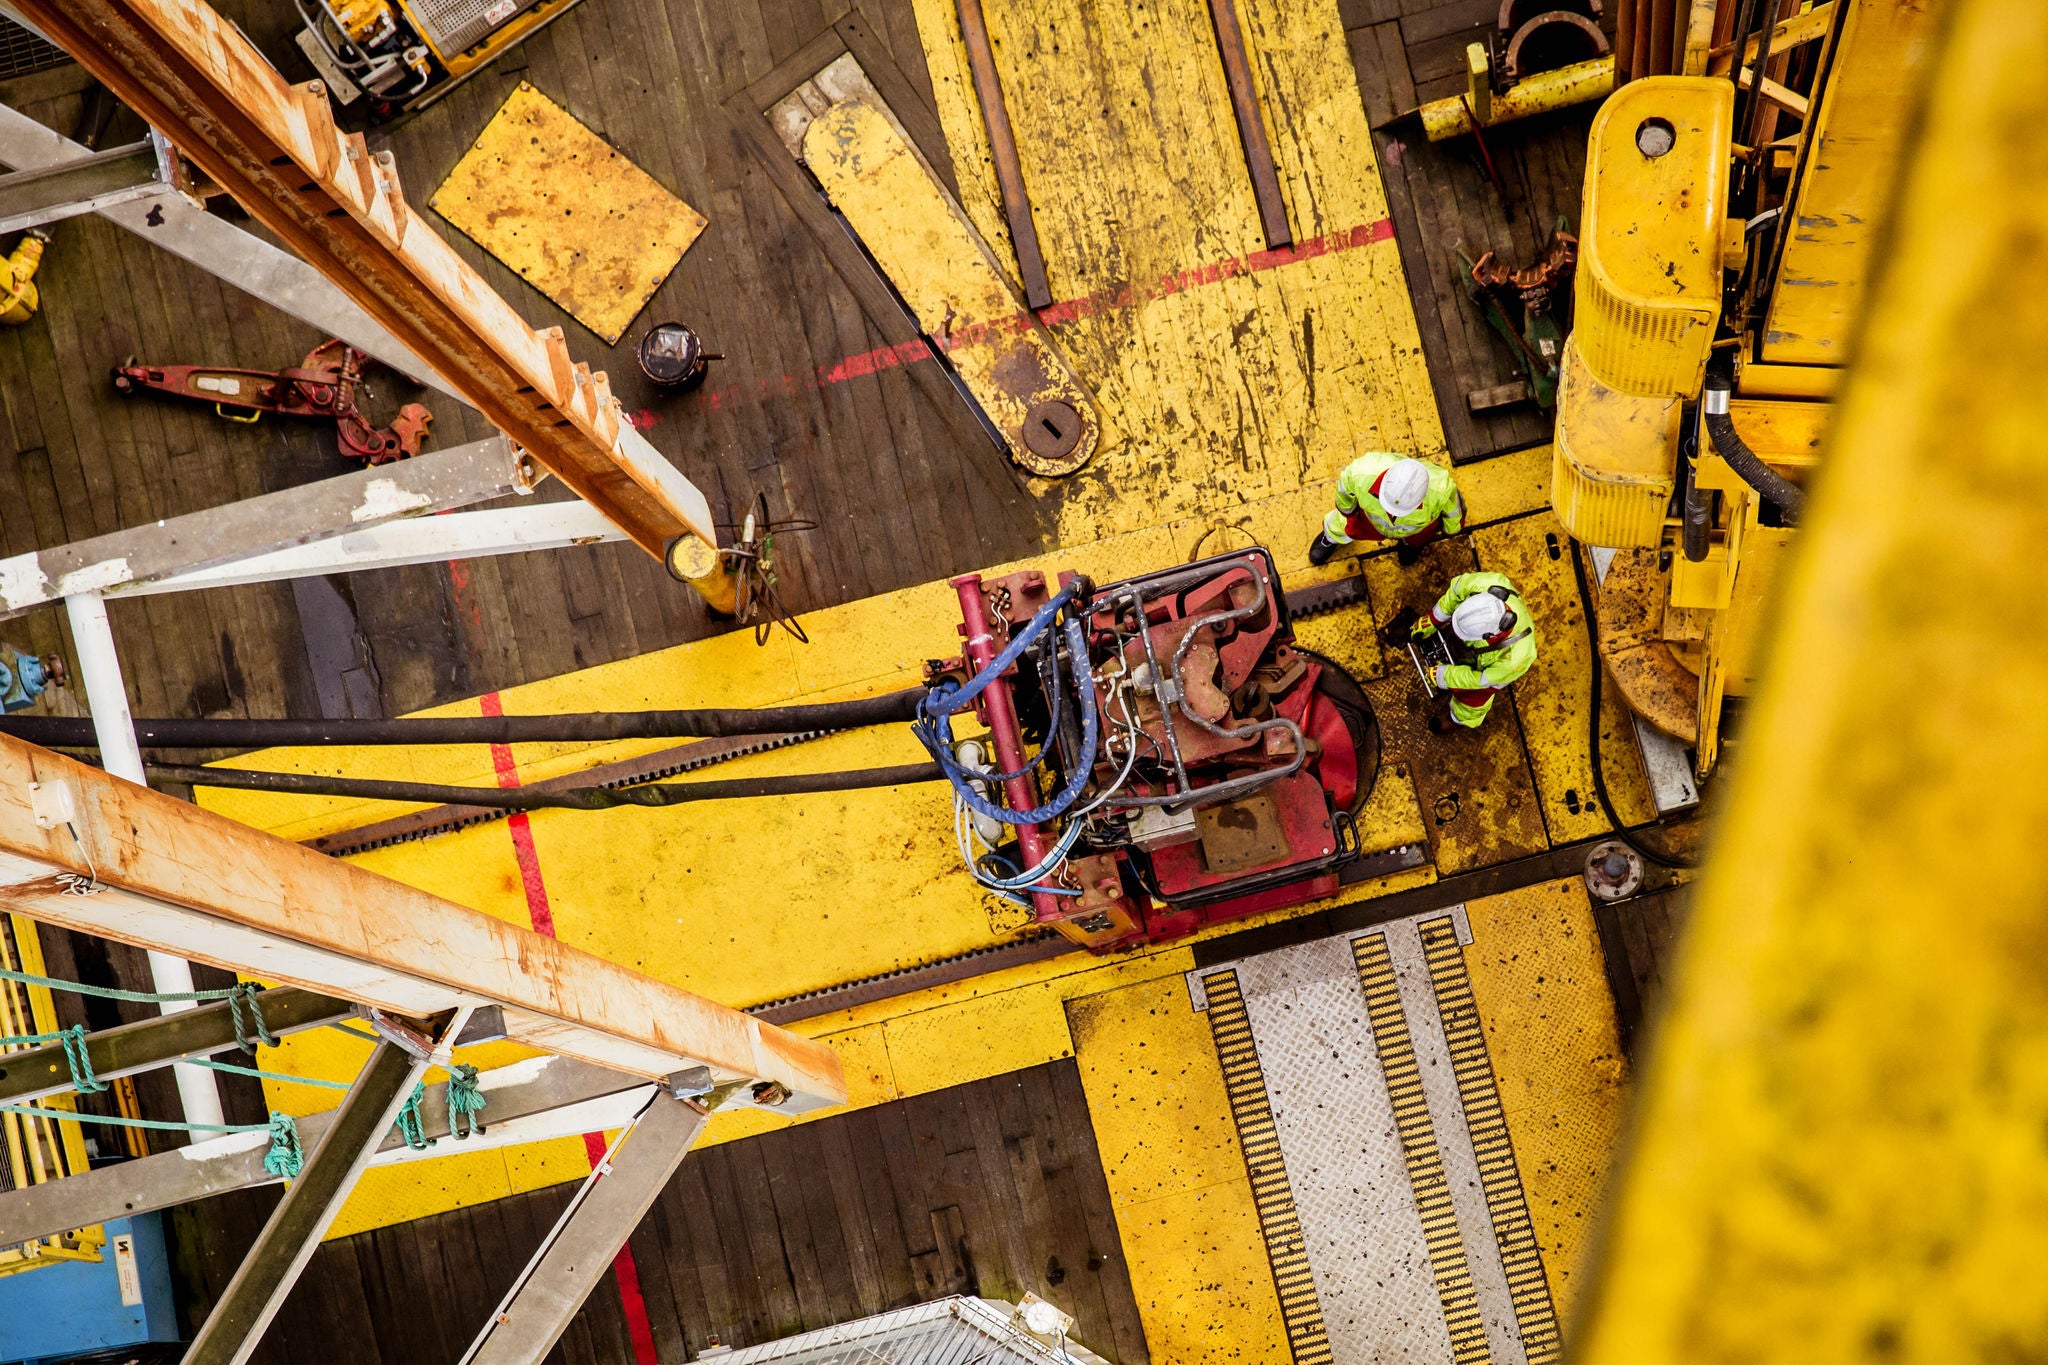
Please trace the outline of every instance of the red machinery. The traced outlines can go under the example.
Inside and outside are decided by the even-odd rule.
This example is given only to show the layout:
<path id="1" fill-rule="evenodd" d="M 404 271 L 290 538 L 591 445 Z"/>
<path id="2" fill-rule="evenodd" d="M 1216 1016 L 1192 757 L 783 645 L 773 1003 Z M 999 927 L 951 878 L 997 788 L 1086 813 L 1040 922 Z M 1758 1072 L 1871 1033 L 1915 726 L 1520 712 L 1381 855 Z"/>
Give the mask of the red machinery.
<path id="1" fill-rule="evenodd" d="M 1352 819 L 1378 774 L 1378 733 L 1368 701 L 1341 667 L 1295 647 L 1284 595 L 1269 551 L 1251 549 L 1101 587 L 1065 573 L 1055 594 L 1039 572 L 953 579 L 962 608 L 966 655 L 927 666 L 934 690 L 922 737 L 953 776 L 962 852 L 983 885 L 1030 906 L 1034 918 L 1097 952 L 1189 934 L 1203 925 L 1331 895 L 1338 887 L 1338 866 L 1358 854 Z M 973 711 L 989 729 L 986 737 L 954 740 L 947 711 Z M 998 654 L 1028 637 L 1008 668 L 990 673 Z M 1034 824 L 1015 821 L 1017 812 L 1049 812 Z"/>
<path id="2" fill-rule="evenodd" d="M 125 365 L 113 370 L 113 387 L 125 396 L 150 391 L 213 404 L 218 415 L 236 421 L 255 421 L 263 413 L 335 421 L 341 453 L 374 465 L 418 454 L 433 416 L 419 403 L 406 403 L 389 429 L 374 427 L 356 405 L 367 354 L 333 339 L 312 350 L 298 368 L 272 372 L 180 365 L 161 366 Z M 231 409 L 248 412 L 246 418 Z"/>

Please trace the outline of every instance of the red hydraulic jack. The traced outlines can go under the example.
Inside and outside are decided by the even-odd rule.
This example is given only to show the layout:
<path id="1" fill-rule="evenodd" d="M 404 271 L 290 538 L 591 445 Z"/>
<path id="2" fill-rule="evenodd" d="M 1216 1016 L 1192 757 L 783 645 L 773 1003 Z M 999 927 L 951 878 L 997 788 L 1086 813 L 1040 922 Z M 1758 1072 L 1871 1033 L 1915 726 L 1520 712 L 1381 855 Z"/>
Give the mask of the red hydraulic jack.
<path id="1" fill-rule="evenodd" d="M 160 366 L 126 365 L 113 369 L 114 388 L 125 396 L 150 391 L 213 404 L 217 413 L 230 421 L 255 422 L 264 413 L 335 421 L 341 453 L 375 465 L 419 454 L 433 416 L 421 403 L 406 403 L 389 429 L 374 427 L 356 405 L 367 354 L 334 339 L 309 352 L 300 367 L 275 373 L 183 365 Z"/>

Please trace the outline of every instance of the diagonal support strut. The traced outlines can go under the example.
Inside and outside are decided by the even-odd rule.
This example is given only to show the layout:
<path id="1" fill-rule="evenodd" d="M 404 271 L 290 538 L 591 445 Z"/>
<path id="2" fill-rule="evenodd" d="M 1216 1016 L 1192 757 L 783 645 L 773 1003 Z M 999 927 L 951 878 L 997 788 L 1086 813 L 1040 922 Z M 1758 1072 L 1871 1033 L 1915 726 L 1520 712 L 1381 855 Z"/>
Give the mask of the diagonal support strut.
<path id="1" fill-rule="evenodd" d="M 361 1173 L 429 1063 L 388 1041 L 377 1046 L 337 1110 L 336 1117 L 283 1197 L 185 1355 L 185 1365 L 240 1365 L 251 1356 Z"/>

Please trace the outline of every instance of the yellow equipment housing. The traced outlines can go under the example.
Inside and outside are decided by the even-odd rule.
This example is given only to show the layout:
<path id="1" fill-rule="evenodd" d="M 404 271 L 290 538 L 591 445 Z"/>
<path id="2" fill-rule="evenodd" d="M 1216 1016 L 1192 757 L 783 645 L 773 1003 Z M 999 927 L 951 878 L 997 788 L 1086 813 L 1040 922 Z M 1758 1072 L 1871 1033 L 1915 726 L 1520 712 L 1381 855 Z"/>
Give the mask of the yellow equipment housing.
<path id="1" fill-rule="evenodd" d="M 31 232 L 23 236 L 14 249 L 0 264 L 0 324 L 15 326 L 23 325 L 33 317 L 39 306 L 39 291 L 32 281 L 44 253 L 46 238 L 39 233 Z"/>
<path id="2" fill-rule="evenodd" d="M 1723 226 L 1735 89 L 1724 79 L 1656 76 L 1633 82 L 1609 97 L 1594 122 L 1589 143 L 1574 303 L 1579 352 L 1593 376 L 1618 393 L 1654 398 L 1697 393 L 1721 312 Z"/>
<path id="3" fill-rule="evenodd" d="M 458 79 L 483 66 L 572 7 L 579 0 L 539 0 L 539 4 L 512 0 L 519 12 L 508 18 L 494 18 L 505 6 L 479 6 L 471 0 L 395 0 L 417 33 L 451 77 Z"/>
<path id="4" fill-rule="evenodd" d="M 1775 474 L 1801 485 L 1819 463 L 1836 381 L 1861 304 L 1874 231 L 1899 154 L 1915 72 L 1943 6 L 1882 0 L 1830 0 L 1801 17 L 1793 50 L 1774 49 L 1761 76 L 1771 91 L 1805 84 L 1789 104 L 1766 94 L 1746 130 L 1735 127 L 1738 82 L 1756 84 L 1757 72 L 1736 70 L 1732 52 L 1697 54 L 1688 75 L 1635 80 L 1609 97 L 1590 130 L 1573 320 L 1558 390 L 1552 506 L 1569 533 L 1590 546 L 1614 548 L 1599 607 L 1603 660 L 1627 704 L 1657 727 L 1693 746 L 1700 777 L 1715 766 L 1724 699 L 1747 694 L 1756 677 L 1759 628 L 1796 530 L 1720 455 L 1697 413 L 1710 359 L 1720 352 L 1734 375 L 1727 413 L 1741 441 Z"/>

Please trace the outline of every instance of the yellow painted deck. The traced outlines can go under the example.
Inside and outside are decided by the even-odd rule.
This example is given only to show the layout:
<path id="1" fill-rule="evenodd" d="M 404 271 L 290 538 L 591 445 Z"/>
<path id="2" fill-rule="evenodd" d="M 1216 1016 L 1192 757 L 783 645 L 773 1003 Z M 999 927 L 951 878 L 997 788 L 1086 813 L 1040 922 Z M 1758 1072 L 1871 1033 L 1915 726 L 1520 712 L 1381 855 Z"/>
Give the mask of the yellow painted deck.
<path id="1" fill-rule="evenodd" d="M 1347 560 L 1311 570 L 1304 557 L 1341 465 L 1367 447 L 1447 458 L 1335 0 L 1239 5 L 1273 135 L 1299 247 L 1265 253 L 1202 0 L 1118 6 L 1050 0 L 1032 14 L 1034 31 L 1084 34 L 1054 56 L 990 6 L 1056 301 L 1043 319 L 1116 436 L 1080 474 L 1034 487 L 1057 508 L 1055 543 L 1028 564 L 1113 579 L 1253 543 L 1268 545 L 1290 587 L 1356 571 Z M 1004 939 L 1018 924 L 959 869 L 945 789 L 934 786 L 657 810 L 532 814 L 532 867 L 522 869 L 506 821 L 360 855 L 363 865 L 524 924 L 533 916 L 533 874 L 561 939 L 740 1007 L 944 959 Z M 1187 1001 L 1191 943 L 1101 960 L 1077 953 L 804 1021 L 795 1030 L 833 1042 L 856 1106 L 881 1102 L 1076 1056 L 1153 1359 L 1178 1365 L 1287 1359 L 1272 1277 L 1208 1027 Z M 1365 569 L 1371 603 L 1300 623 L 1301 641 L 1353 669 L 1381 712 L 1387 760 L 1360 827 L 1368 851 L 1427 841 L 1437 863 L 1345 890 L 1347 904 L 1588 836 L 1606 827 L 1591 799 L 1585 740 L 1590 657 L 1562 535 L 1548 510 L 1551 451 L 1545 446 L 1459 469 L 1472 529 L 1405 572 L 1381 557 Z M 1583 889 L 1573 880 L 1474 903 L 1468 963 L 1556 1302 L 1566 1309 L 1619 1117 L 1622 1084 L 1615 1024 Z M 497 699 L 507 714 L 792 702 L 867 694 L 912 685 L 923 659 L 955 649 L 953 590 L 936 582 L 809 615 L 810 646 L 738 633 L 521 687 Z M 1544 653 L 1514 693 L 1519 722 L 1437 742 L 1419 727 L 1419 694 L 1406 658 L 1381 651 L 1377 630 L 1404 603 L 1435 596 L 1446 574 L 1477 565 L 1510 573 L 1540 616 Z M 579 1138 L 369 1171 L 329 1235 L 337 1236 L 583 1176 L 590 1166 Z M 1006 265 L 1007 237 L 950 0 L 917 0 L 918 19 L 968 217 Z M 499 773 L 480 749 L 272 750 L 236 765 L 491 786 Z M 295 840 L 359 825 L 407 808 L 383 803 L 201 791 L 203 804 Z M 719 776 L 880 765 L 921 756 L 906 730 L 836 736 L 730 764 Z M 661 745 L 516 745 L 511 761 L 523 782 L 576 771 Z M 268 1066 L 325 1078 L 352 1074 L 362 1046 L 328 1031 L 290 1037 Z M 1609 708 L 1608 780 L 1629 819 L 1647 804 L 1619 712 Z M 728 1141 L 787 1121 L 744 1112 L 715 1117 L 707 1141 Z M 267 1083 L 271 1103 L 292 1113 L 328 1105 L 332 1092 Z M 497 1044 L 464 1059 L 488 1067 L 518 1055 Z M 1298 906 L 1210 932 L 1232 932 L 1315 908 Z"/>
<path id="2" fill-rule="evenodd" d="M 707 220 L 533 86 L 521 82 L 431 198 L 430 206 L 608 343 L 617 341 L 703 230 Z"/>

